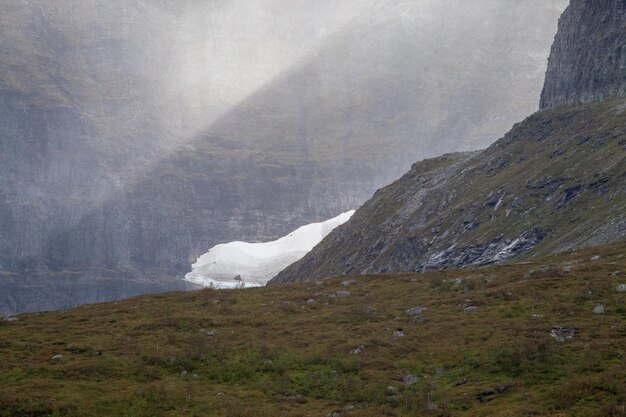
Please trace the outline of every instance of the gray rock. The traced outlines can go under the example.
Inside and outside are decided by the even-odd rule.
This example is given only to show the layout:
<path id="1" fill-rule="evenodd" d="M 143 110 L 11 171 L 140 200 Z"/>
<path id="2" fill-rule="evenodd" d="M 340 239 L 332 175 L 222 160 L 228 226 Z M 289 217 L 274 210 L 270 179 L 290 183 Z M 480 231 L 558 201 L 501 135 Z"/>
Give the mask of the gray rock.
<path id="1" fill-rule="evenodd" d="M 13 317 L 9 316 L 10 317 L 5 317 L 3 320 L 3 321 L 8 322 L 17 322 L 18 320 L 18 318 L 17 317 Z"/>
<path id="2" fill-rule="evenodd" d="M 558 343 L 562 343 L 568 340 L 573 339 L 573 335 L 577 333 L 577 329 L 569 327 L 553 327 L 550 334 Z"/>
<path id="3" fill-rule="evenodd" d="M 414 318 L 413 323 L 418 324 L 424 324 L 424 323 L 428 322 L 428 320 L 427 318 L 418 316 Z"/>
<path id="4" fill-rule="evenodd" d="M 365 346 L 361 345 L 351 350 L 350 353 L 352 355 L 357 355 L 361 353 L 365 350 Z"/>
<path id="5" fill-rule="evenodd" d="M 598 305 L 597 304 L 593 310 L 593 313 L 598 314 L 604 314 L 605 312 L 605 308 L 603 305 L 599 304 Z"/>
<path id="6" fill-rule="evenodd" d="M 200 333 L 206 336 L 211 337 L 215 336 L 215 332 L 214 330 L 200 329 L 199 332 Z"/>
<path id="7" fill-rule="evenodd" d="M 343 298 L 350 297 L 351 295 L 351 293 L 347 291 L 338 291 L 331 295 L 332 296 L 338 298 Z"/>
<path id="8" fill-rule="evenodd" d="M 407 374 L 409 375 L 405 375 L 402 379 L 403 383 L 407 386 L 410 386 L 415 384 L 421 380 L 421 378 L 417 376 L 412 374 Z"/>
<path id="9" fill-rule="evenodd" d="M 184 370 L 179 374 L 182 376 L 187 376 L 188 372 L 185 370 Z"/>
<path id="10" fill-rule="evenodd" d="M 52 362 L 53 361 L 56 362 L 60 362 L 64 360 L 64 356 L 60 354 L 57 354 L 51 357 Z"/>
<path id="11" fill-rule="evenodd" d="M 599 260 L 602 258 L 598 255 L 594 255 L 596 256 L 592 256 L 590 259 L 590 260 L 595 261 Z"/>
<path id="12" fill-rule="evenodd" d="M 347 280 L 345 281 L 344 281 L 340 284 L 344 287 L 349 287 L 354 286 L 358 284 L 358 282 L 354 280 Z"/>
<path id="13" fill-rule="evenodd" d="M 464 308 L 464 312 L 469 313 L 470 313 L 474 312 L 478 310 L 478 307 L 476 306 L 469 306 Z"/>
<path id="14" fill-rule="evenodd" d="M 406 310 L 406 314 L 413 316 L 416 316 L 424 312 L 424 311 L 428 309 L 424 307 L 414 307 Z"/>
<path id="15" fill-rule="evenodd" d="M 315 304 L 316 300 L 314 299 L 310 299 L 305 302 L 308 304 Z"/>
<path id="16" fill-rule="evenodd" d="M 616 288 L 617 291 L 620 292 L 626 292 L 626 284 L 619 284 Z"/>
<path id="17" fill-rule="evenodd" d="M 397 338 L 404 337 L 405 335 L 404 331 L 400 330 L 395 330 L 392 336 L 393 338 Z"/>

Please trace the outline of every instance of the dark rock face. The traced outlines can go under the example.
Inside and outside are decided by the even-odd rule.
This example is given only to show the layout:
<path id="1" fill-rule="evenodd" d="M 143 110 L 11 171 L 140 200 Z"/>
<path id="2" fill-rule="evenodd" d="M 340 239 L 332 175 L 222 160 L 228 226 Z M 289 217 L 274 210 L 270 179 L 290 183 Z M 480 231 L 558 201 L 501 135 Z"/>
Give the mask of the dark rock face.
<path id="1" fill-rule="evenodd" d="M 553 45 L 548 67 L 545 86 L 542 94 L 540 108 L 546 109 L 567 105 L 578 105 L 594 101 L 626 96 L 626 0 L 573 0 L 559 21 L 559 30 Z"/>

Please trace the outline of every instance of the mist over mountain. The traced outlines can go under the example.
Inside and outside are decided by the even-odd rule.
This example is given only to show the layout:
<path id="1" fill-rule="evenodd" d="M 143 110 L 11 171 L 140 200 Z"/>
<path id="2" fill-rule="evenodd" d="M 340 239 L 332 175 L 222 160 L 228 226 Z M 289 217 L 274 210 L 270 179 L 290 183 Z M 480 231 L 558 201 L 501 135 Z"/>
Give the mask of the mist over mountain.
<path id="1" fill-rule="evenodd" d="M 380 190 L 357 211 L 350 221 L 333 232 L 301 260 L 289 266 L 270 282 L 277 283 L 311 280 L 334 275 L 407 272 L 497 264 L 514 257 L 529 258 L 618 241 L 626 237 L 626 68 L 623 64 L 626 6 L 622 0 L 600 1 L 573 0 L 560 19 L 559 28 L 552 50 L 541 100 L 542 109 L 514 126 L 504 137 L 483 151 L 450 154 L 417 162 L 398 180 Z"/>
<path id="2" fill-rule="evenodd" d="M 235 240 L 258 241 L 274 239 L 304 224 L 329 218 L 362 204 L 376 189 L 401 175 L 416 160 L 445 152 L 480 148 L 500 137 L 513 122 L 536 109 L 548 52 L 565 0 L 541 1 L 371 1 L 321 2 L 264 0 L 252 1 L 87 1 L 83 2 L 7 0 L 0 15 L 0 265 L 3 310 L 47 309 L 150 291 L 181 288 L 181 278 L 197 257 L 216 244 Z"/>
<path id="3" fill-rule="evenodd" d="M 527 416 L 624 417 L 626 412 L 626 140 L 626 0 L 34 0 L 2 0 L 0 7 L 0 417 L 182 416 L 473 417 Z"/>

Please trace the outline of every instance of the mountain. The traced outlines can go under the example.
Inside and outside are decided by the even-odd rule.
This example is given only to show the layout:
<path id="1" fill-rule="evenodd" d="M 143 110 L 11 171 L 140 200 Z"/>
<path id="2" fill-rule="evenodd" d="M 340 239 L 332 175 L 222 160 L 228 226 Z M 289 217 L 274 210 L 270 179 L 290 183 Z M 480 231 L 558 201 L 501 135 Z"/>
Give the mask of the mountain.
<path id="1" fill-rule="evenodd" d="M 478 2 L 430 1 L 315 2 L 258 1 L 247 5 L 237 1 L 87 1 L 83 2 L 7 0 L 0 16 L 0 194 L 0 311 L 43 310 L 127 296 L 132 293 L 187 288 L 181 279 L 200 255 L 217 244 L 237 240 L 256 242 L 275 239 L 302 225 L 329 218 L 364 203 L 376 189 L 405 172 L 415 160 L 445 152 L 481 148 L 502 135 L 511 123 L 534 109 L 557 16 L 566 0 L 505 2 L 482 0 Z"/>
<path id="2" fill-rule="evenodd" d="M 624 71 L 614 71 L 623 51 L 622 42 L 614 42 L 615 37 L 623 36 L 624 23 L 623 2 L 592 2 L 579 0 L 572 2 L 561 20 L 552 53 L 541 102 L 544 109 L 518 124 L 500 140 L 482 152 L 454 154 L 419 162 L 401 179 L 379 191 L 357 211 L 350 221 L 337 229 L 301 260 L 280 273 L 271 283 L 309 280 L 331 275 L 412 271 L 498 263 L 515 256 L 529 257 L 615 241 L 626 237 L 626 108 Z M 600 82 L 588 83 L 589 68 L 582 62 L 608 63 Z M 578 30 L 578 22 L 584 22 L 585 30 Z"/>

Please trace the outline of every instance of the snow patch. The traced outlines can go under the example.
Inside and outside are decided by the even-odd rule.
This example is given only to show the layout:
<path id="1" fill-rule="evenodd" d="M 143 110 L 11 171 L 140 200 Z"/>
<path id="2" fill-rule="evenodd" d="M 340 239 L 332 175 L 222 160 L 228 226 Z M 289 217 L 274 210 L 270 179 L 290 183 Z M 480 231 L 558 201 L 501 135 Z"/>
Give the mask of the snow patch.
<path id="1" fill-rule="evenodd" d="M 302 258 L 315 246 L 334 229 L 349 220 L 355 211 L 349 211 L 327 221 L 303 226 L 289 234 L 275 241 L 262 243 L 232 242 L 215 246 L 206 253 L 198 258 L 197 262 L 192 265 L 192 271 L 185 276 L 184 280 L 206 287 L 221 289 L 227 289 L 262 286 L 286 267 Z"/>

